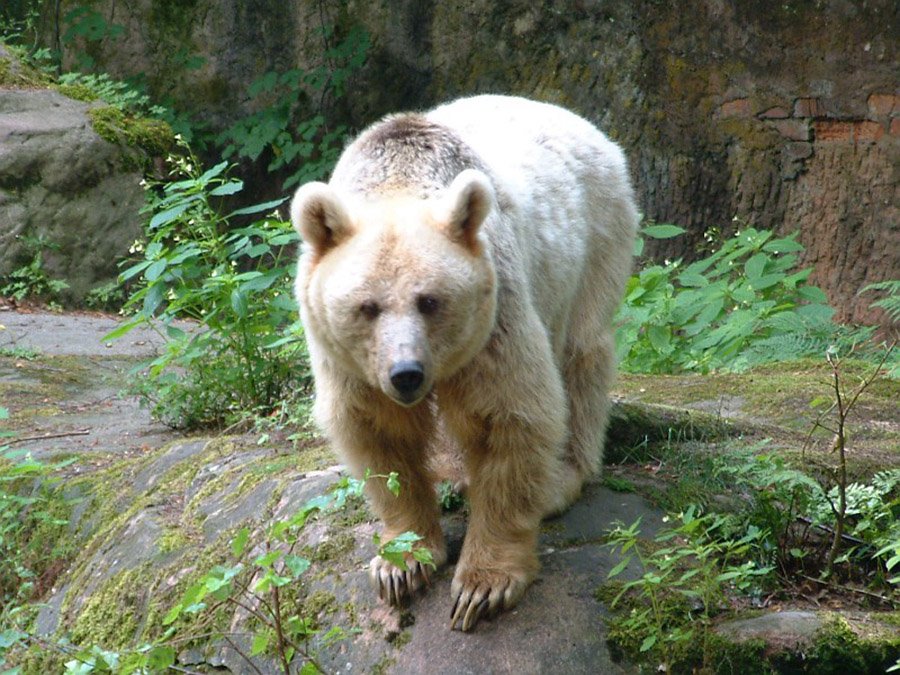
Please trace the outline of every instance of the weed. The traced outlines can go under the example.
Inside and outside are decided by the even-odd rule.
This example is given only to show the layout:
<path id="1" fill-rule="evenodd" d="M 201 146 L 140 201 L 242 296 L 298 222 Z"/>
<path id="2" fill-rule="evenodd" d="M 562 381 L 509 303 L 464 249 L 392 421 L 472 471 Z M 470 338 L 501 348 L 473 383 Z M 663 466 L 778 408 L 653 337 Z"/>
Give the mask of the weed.
<path id="1" fill-rule="evenodd" d="M 291 226 L 274 215 L 238 228 L 231 223 L 244 216 L 270 212 L 285 200 L 257 204 L 220 216 L 213 201 L 239 192 L 244 184 L 226 177 L 227 162 L 203 172 L 185 147 L 185 156 L 169 156 L 172 172 L 182 180 L 162 185 L 148 185 L 148 241 L 136 243 L 133 251 L 143 253 L 143 259 L 127 267 L 120 276 L 121 283 L 136 279 L 134 291 L 124 307 L 135 315 L 103 339 L 120 337 L 139 324 L 150 325 L 168 339 L 162 354 L 147 365 L 147 378 L 138 378 L 140 392 L 158 418 L 177 428 L 231 423 L 246 414 L 267 415 L 287 401 L 307 395 L 311 380 L 305 360 L 304 343 L 296 317 L 297 311 L 290 289 L 294 271 L 292 249 L 299 239 Z M 198 329 L 191 333 L 173 325 L 176 317 L 198 321 Z"/>
<path id="2" fill-rule="evenodd" d="M 614 634 L 643 636 L 641 642 L 622 646 L 639 654 L 656 653 L 662 661 L 664 672 L 671 672 L 671 666 L 692 641 L 703 641 L 704 662 L 709 651 L 706 645 L 712 620 L 725 604 L 727 590 L 748 593 L 764 582 L 772 568 L 747 559 L 752 549 L 765 533 L 754 527 L 747 528 L 744 534 L 735 537 L 734 519 L 718 514 L 702 514 L 692 506 L 676 516 L 679 525 L 660 531 L 656 536 L 651 550 L 642 550 L 644 544 L 639 541 L 640 519 L 629 526 L 619 525 L 609 535 L 609 544 L 622 555 L 622 559 L 607 575 L 611 579 L 623 574 L 634 560 L 639 566 L 639 578 L 624 582 L 611 604 L 614 608 L 625 596 L 633 599 L 630 611 L 617 619 Z"/>
<path id="3" fill-rule="evenodd" d="M 321 26 L 325 46 L 322 64 L 310 70 L 295 69 L 280 73 L 271 70 L 251 84 L 248 90 L 249 97 L 263 99 L 268 103 L 258 111 L 240 120 L 217 137 L 224 158 L 235 156 L 257 161 L 263 155 L 268 158 L 268 171 L 289 170 L 282 189 L 313 180 L 323 179 L 334 165 L 340 153 L 346 129 L 343 125 L 330 128 L 321 110 L 327 97 L 343 97 L 349 76 L 363 64 L 369 45 L 367 32 L 357 28 L 350 31 L 345 38 L 333 44 L 336 35 L 331 27 Z M 317 113 L 298 121 L 301 111 L 310 109 L 310 104 Z"/>
<path id="4" fill-rule="evenodd" d="M 719 369 L 741 371 L 763 363 L 822 354 L 831 345 L 849 346 L 867 340 L 873 329 L 845 329 L 835 325 L 823 291 L 806 283 L 811 270 L 792 271 L 802 247 L 796 240 L 796 234 L 776 240 L 771 232 L 747 228 L 721 244 L 711 255 L 685 266 L 680 260 L 649 266 L 629 280 L 617 321 L 617 342 L 620 362 L 625 371 L 665 373 L 691 371 L 706 372 Z M 642 229 L 645 236 L 667 239 L 685 232 L 682 228 L 670 225 L 652 225 Z"/>
<path id="5" fill-rule="evenodd" d="M 59 294 L 70 286 L 64 281 L 52 278 L 44 267 L 43 254 L 45 250 L 59 248 L 56 244 L 51 243 L 42 237 L 24 239 L 24 247 L 31 255 L 30 262 L 12 271 L 5 277 L 0 280 L 0 294 L 13 298 L 17 302 L 21 302 L 27 299 L 40 301 L 54 304 L 58 299 Z"/>

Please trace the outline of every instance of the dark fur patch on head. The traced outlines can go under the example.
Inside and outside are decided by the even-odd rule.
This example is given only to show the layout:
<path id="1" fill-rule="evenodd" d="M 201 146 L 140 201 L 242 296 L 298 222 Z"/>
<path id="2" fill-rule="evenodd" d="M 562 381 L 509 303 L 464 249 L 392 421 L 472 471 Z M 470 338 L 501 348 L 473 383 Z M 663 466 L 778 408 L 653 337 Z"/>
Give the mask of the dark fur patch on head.
<path id="1" fill-rule="evenodd" d="M 410 192 L 424 197 L 445 187 L 463 170 L 469 168 L 485 169 L 481 160 L 453 131 L 418 114 L 404 114 L 389 117 L 365 131 L 350 147 L 336 169 L 334 178 L 355 190 L 366 193 Z"/>

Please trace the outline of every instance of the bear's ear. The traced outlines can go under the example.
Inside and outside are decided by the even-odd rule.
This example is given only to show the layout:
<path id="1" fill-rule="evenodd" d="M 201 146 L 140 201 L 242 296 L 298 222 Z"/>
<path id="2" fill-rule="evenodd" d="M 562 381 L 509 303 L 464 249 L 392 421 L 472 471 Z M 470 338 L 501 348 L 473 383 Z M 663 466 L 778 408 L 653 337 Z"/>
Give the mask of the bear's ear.
<path id="1" fill-rule="evenodd" d="M 352 227 L 349 215 L 337 194 L 329 185 L 321 182 L 312 182 L 301 186 L 297 191 L 292 201 L 290 211 L 292 223 L 305 243 L 309 244 L 318 254 L 322 255 L 352 234 Z"/>
<path id="2" fill-rule="evenodd" d="M 478 233 L 482 224 L 494 206 L 495 202 L 494 190 L 487 176 L 479 170 L 467 169 L 457 175 L 443 196 L 440 210 L 437 215 L 443 229 L 450 238 L 465 246 L 473 252 L 479 251 L 481 245 L 478 239 Z"/>

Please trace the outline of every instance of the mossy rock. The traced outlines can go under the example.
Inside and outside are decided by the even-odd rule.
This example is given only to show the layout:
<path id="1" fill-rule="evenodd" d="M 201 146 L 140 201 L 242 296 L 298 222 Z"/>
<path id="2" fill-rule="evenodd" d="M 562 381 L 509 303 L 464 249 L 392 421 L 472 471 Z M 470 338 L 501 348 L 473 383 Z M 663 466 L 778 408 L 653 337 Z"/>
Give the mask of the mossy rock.
<path id="1" fill-rule="evenodd" d="M 131 147 L 140 149 L 150 157 L 164 156 L 173 146 L 175 141 L 174 133 L 169 125 L 161 120 L 131 116 L 115 106 L 102 106 L 89 109 L 89 113 L 94 130 L 107 141 L 118 144 L 123 143 Z"/>

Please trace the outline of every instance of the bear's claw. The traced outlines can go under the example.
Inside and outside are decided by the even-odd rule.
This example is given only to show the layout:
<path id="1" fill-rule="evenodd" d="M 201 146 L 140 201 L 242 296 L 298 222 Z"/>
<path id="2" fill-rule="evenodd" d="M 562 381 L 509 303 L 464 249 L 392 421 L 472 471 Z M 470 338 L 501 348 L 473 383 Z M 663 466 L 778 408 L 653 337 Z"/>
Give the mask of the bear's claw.
<path id="1" fill-rule="evenodd" d="M 386 560 L 380 556 L 375 556 L 370 563 L 370 579 L 375 587 L 380 598 L 392 606 L 400 606 L 406 604 L 417 592 L 430 583 L 426 566 L 414 560 L 407 561 L 407 570 L 403 570 Z"/>
<path id="2" fill-rule="evenodd" d="M 476 583 L 465 584 L 457 578 L 454 579 L 451 590 L 454 601 L 451 613 L 450 629 L 456 629 L 458 624 L 461 631 L 467 632 L 473 629 L 481 618 L 486 618 L 513 607 L 524 593 L 527 583 L 505 575 L 498 575 L 497 578 Z"/>

